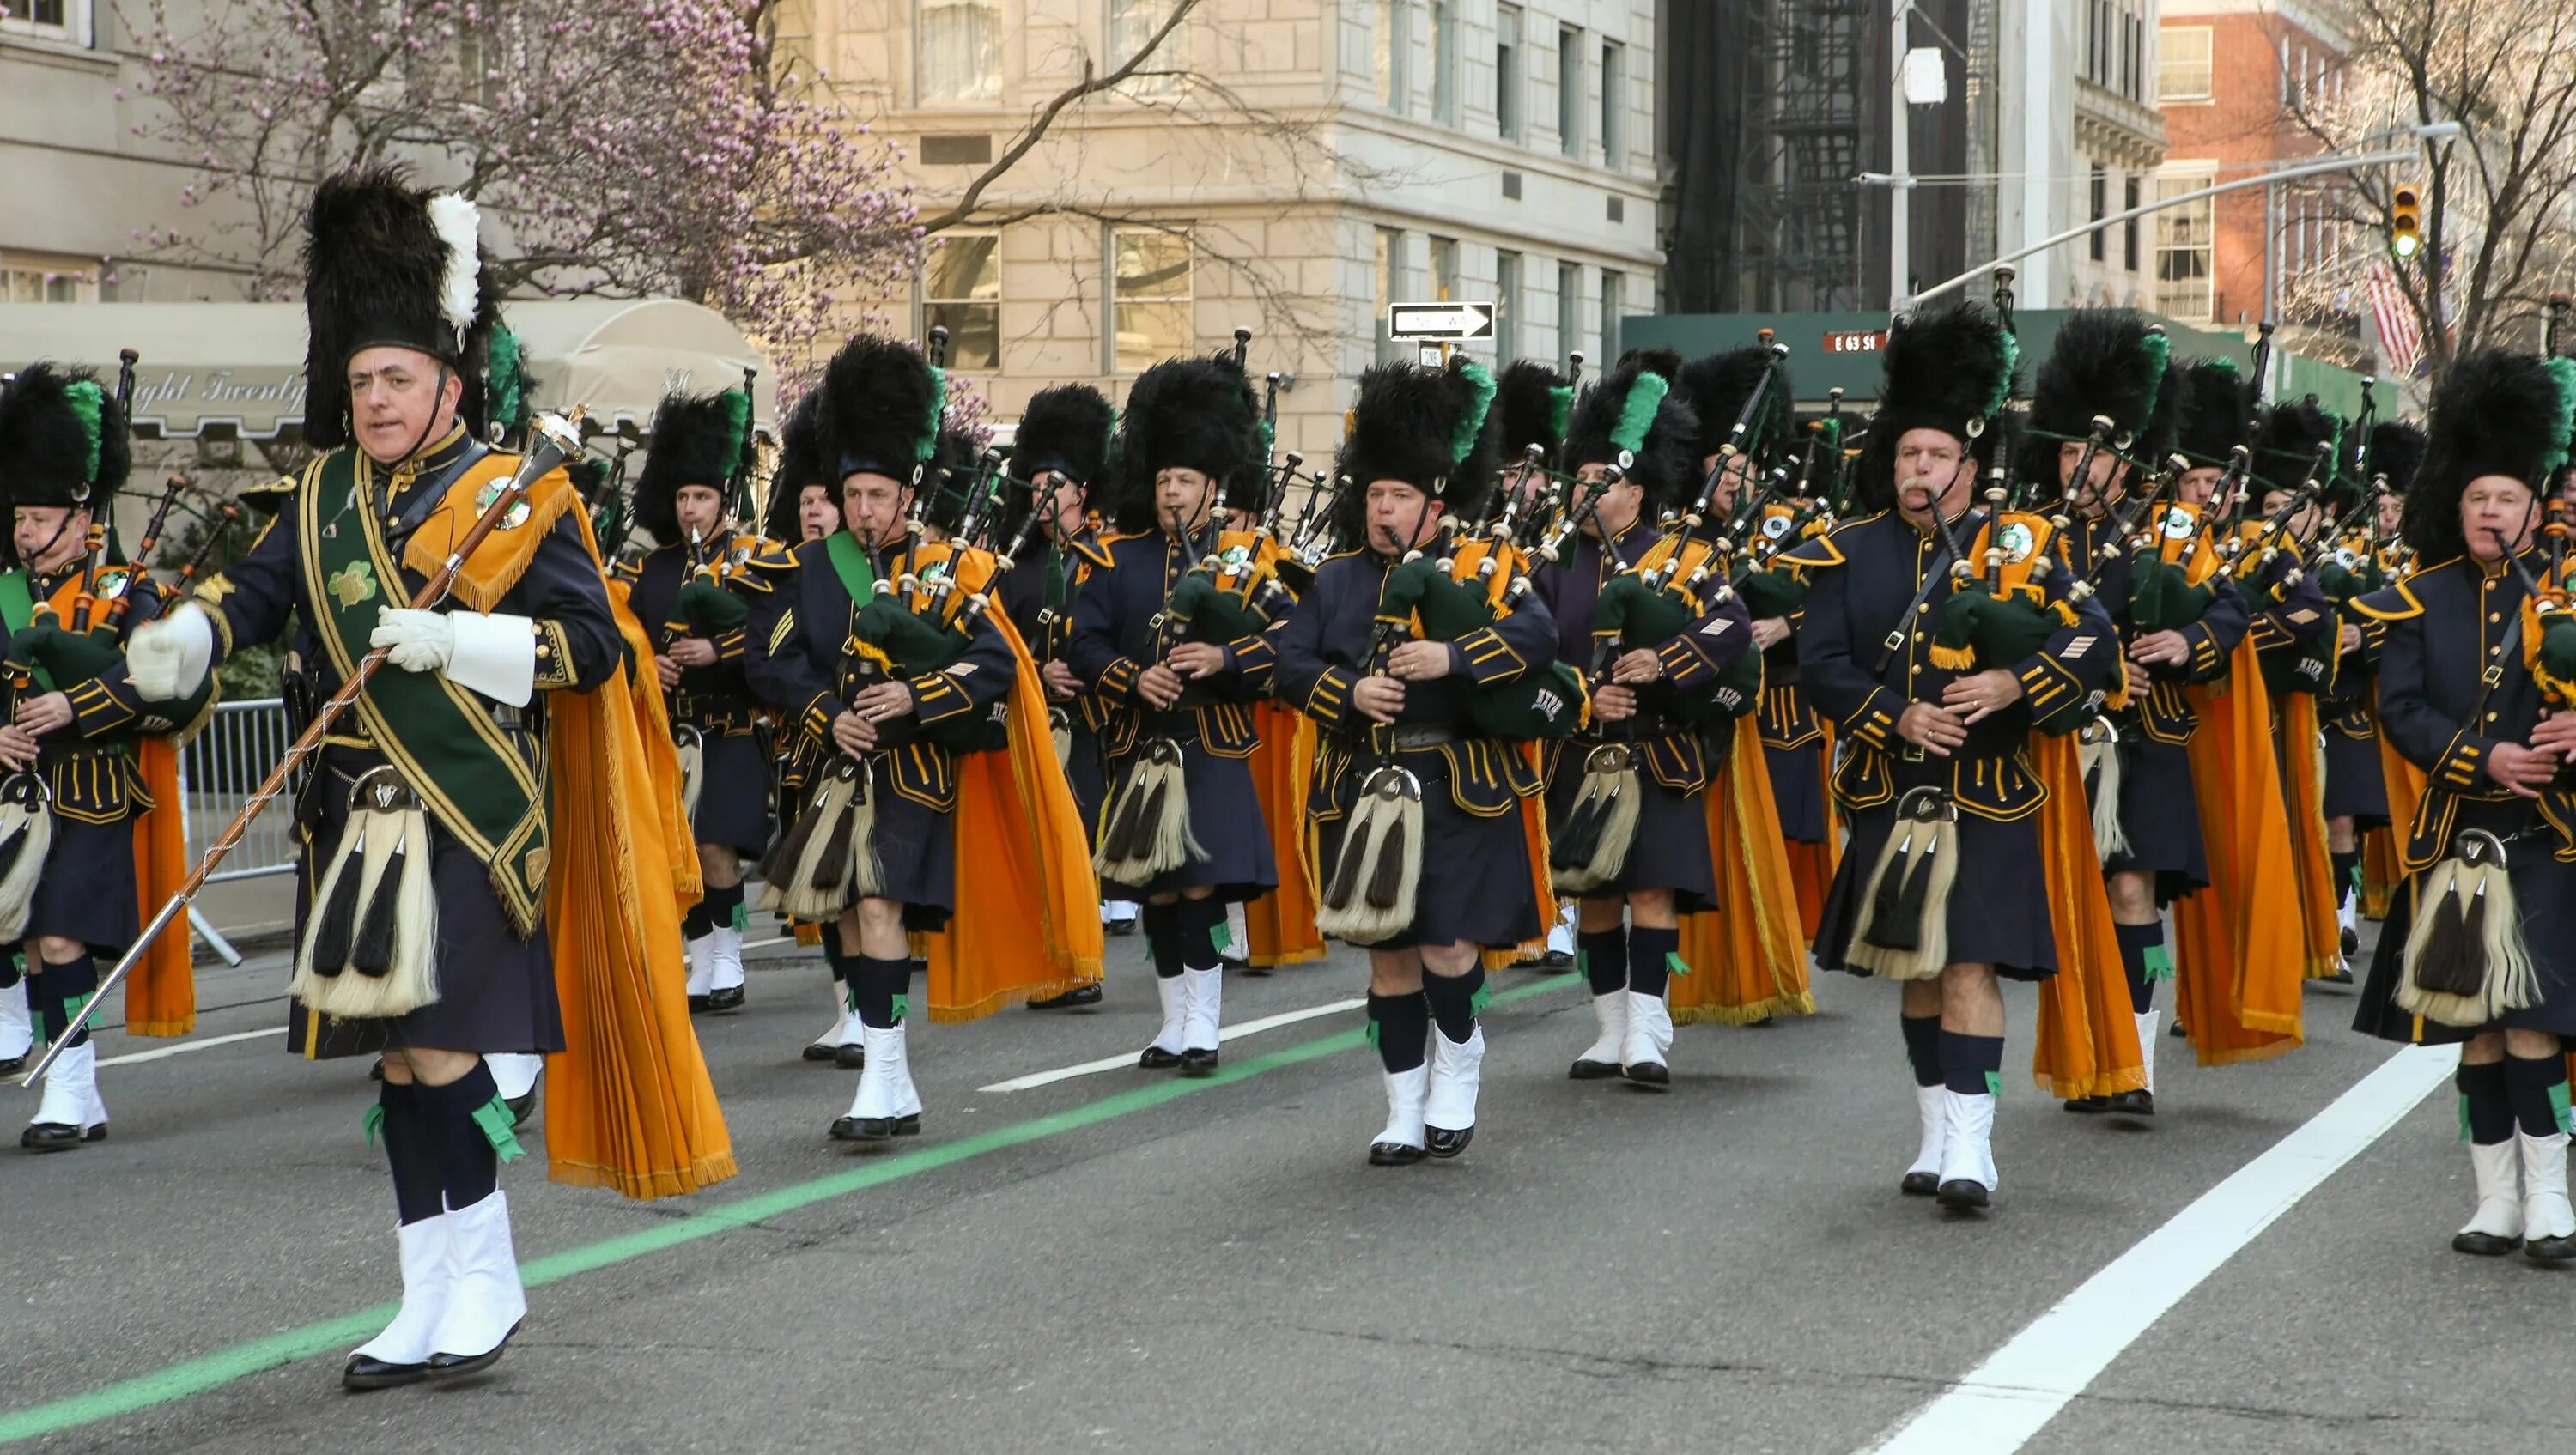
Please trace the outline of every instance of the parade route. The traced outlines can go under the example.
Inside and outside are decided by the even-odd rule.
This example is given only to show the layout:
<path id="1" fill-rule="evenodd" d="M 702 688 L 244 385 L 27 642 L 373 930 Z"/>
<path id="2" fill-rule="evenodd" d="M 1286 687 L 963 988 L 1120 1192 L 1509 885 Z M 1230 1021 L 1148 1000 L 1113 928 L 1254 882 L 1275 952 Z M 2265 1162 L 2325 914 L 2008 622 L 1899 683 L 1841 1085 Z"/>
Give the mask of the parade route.
<path id="1" fill-rule="evenodd" d="M 41 1449 L 337 1450 L 429 1399 L 438 1425 L 423 1448 L 751 1450 L 846 1433 L 870 1443 L 960 1449 L 1154 1448 L 1183 1428 L 1211 1448 L 1895 1450 L 2421 1450 L 2431 1422 L 2498 1452 L 2545 1447 L 2547 1424 L 2498 1422 L 2497 1379 L 2546 1399 L 2546 1369 L 2496 1371 L 2476 1398 L 2437 1371 L 2494 1319 L 2547 1328 L 2553 1275 L 2513 1259 L 2477 1264 L 2444 1248 L 2466 1196 L 2438 1076 L 2342 1029 L 2343 993 L 2311 989 L 2309 1047 L 2278 1062 L 2201 1072 L 2162 1045 L 2161 1115 L 2148 1124 L 2068 1116 L 2017 1080 L 2006 1088 L 1997 1210 L 1965 1222 L 1893 1191 L 1912 1132 L 1883 988 L 1828 977 L 1818 1018 L 1759 1029 L 1684 1028 L 1668 1096 L 1563 1080 L 1585 1016 L 1569 976 L 1500 976 L 1485 1115 L 1464 1159 L 1400 1170 L 1361 1161 L 1382 1109 L 1357 1027 L 1336 1027 L 1354 958 L 1236 980 L 1228 1007 L 1243 1023 L 1308 1016 L 1320 1034 L 1266 1034 L 1200 1083 L 1129 1071 L 989 1092 L 1142 1040 L 1153 1018 L 1133 940 L 1113 942 L 1109 997 L 1097 1011 L 1008 1014 L 920 1036 L 928 1134 L 894 1152 L 859 1156 L 823 1137 L 853 1078 L 795 1058 L 825 1014 L 820 970 L 764 950 L 744 1014 L 699 1022 L 745 1172 L 701 1198 L 645 1205 L 541 1181 L 542 1112 L 506 1179 L 522 1228 L 532 1320 L 480 1391 L 340 1392 L 338 1357 L 385 1318 L 380 1161 L 359 1133 L 363 1063 L 300 1064 L 259 1043 L 276 1005 L 236 1004 L 179 1045 L 208 1048 L 106 1078 L 112 1139 L 69 1156 L 11 1158 L 0 1173 L 0 1224 L 47 1208 L 79 1241 L 13 1241 L 0 1259 L 24 1297 L 0 1357 L 0 1436 Z M 2214 1247 L 2193 1208 L 2252 1179 L 2268 1202 Z M 274 961 L 207 973 L 209 1002 L 244 1001 Z M 896 1395 L 854 1403 L 850 1371 L 882 1362 Z M 2302 1143 L 2371 1108 L 2328 1165 Z M 1980 1411 L 1998 1383 L 2042 1390 L 2039 1405 Z M 2129 1308 L 2114 1273 L 2166 1290 L 2155 1306 Z M 1472 1255 L 1435 1236 L 1466 1219 Z M 2260 1168 L 2306 1157 L 2295 1186 Z M 109 1033 L 111 1056 L 156 1049 Z"/>

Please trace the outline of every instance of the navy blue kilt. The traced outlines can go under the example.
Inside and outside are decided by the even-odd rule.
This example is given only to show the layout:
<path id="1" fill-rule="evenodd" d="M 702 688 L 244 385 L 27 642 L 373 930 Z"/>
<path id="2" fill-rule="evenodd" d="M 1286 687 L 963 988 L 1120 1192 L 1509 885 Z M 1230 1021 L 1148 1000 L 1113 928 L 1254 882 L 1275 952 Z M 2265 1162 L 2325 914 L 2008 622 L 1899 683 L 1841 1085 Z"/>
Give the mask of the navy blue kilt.
<path id="1" fill-rule="evenodd" d="M 1794 842 L 1823 843 L 1829 832 L 1820 742 L 1811 741 L 1801 746 L 1783 749 L 1764 744 L 1764 755 L 1772 787 L 1776 814 L 1784 840 Z"/>
<path id="2" fill-rule="evenodd" d="M 1999 977 L 2025 981 L 2045 980 L 2059 969 L 2041 851 L 2038 811 L 2012 822 L 1999 822 L 1962 811 L 1958 816 L 1959 867 L 1947 910 L 1948 961 L 1990 964 Z M 1844 961 L 1861 916 L 1861 894 L 1896 821 L 1894 799 L 1849 815 L 1851 831 L 1825 904 L 1813 946 L 1820 967 L 1870 974 Z M 1896 781 L 1899 794 L 1918 783 L 1946 781 L 1949 764 L 1942 762 L 1938 779 L 1921 774 L 1932 765 L 1901 765 Z"/>
<path id="3" fill-rule="evenodd" d="M 881 771 L 874 780 L 874 843 L 880 866 L 881 897 L 904 905 L 904 925 L 908 931 L 933 932 L 944 929 L 955 905 L 955 849 L 954 810 L 940 810 L 895 792 Z"/>
<path id="4" fill-rule="evenodd" d="M 57 814 L 52 816 L 50 848 L 32 896 L 24 935 L 27 942 L 48 936 L 82 942 L 93 956 L 119 957 L 140 934 L 134 855 L 134 825 L 131 819 L 102 824 L 78 821 Z"/>
<path id="5" fill-rule="evenodd" d="M 2122 776 L 2118 813 L 2129 851 L 2104 863 L 2105 872 L 2142 872 L 2154 875 L 2156 900 L 2161 905 L 2208 886 L 2210 878 L 2190 756 L 2186 746 L 2157 741 L 2134 729 L 2125 733 L 2118 745 Z"/>
<path id="6" fill-rule="evenodd" d="M 2576 865 L 2555 859 L 2556 836 L 2542 824 L 2537 808 L 2522 802 L 2462 801 L 2454 829 L 2482 828 L 2506 841 L 2509 874 L 2526 946 L 2537 972 L 2541 996 L 2535 1005 L 2510 1013 L 2486 1028 L 2457 1028 L 2423 1020 L 2420 1041 L 2429 1044 L 2456 1044 L 2488 1030 L 2519 1029 L 2576 1037 Z M 2402 1044 L 2417 1041 L 2416 1018 L 2395 1002 L 2421 878 L 2408 880 L 2393 896 L 2355 1013 L 2355 1030 Z"/>
<path id="7" fill-rule="evenodd" d="M 1065 766 L 1068 783 L 1086 830 L 1087 839 L 1096 847 L 1101 825 L 1100 818 L 1106 795 L 1106 778 L 1100 739 L 1086 723 L 1078 710 L 1068 709 L 1070 720 L 1070 749 Z"/>
<path id="8" fill-rule="evenodd" d="M 1191 834 L 1206 854 L 1141 886 L 1103 881 L 1101 889 L 1105 898 L 1139 901 L 1192 888 L 1213 886 L 1215 899 L 1229 903 L 1254 901 L 1278 885 L 1278 871 L 1248 758 L 1226 758 L 1209 751 L 1192 732 L 1183 732 L 1174 738 L 1181 746 Z M 1123 787 L 1139 760 L 1144 739 L 1138 739 L 1138 752 L 1108 766 L 1110 779 Z"/>
<path id="9" fill-rule="evenodd" d="M 756 857 L 766 849 L 770 835 L 769 804 L 771 787 L 769 765 L 752 734 L 724 735 L 711 732 L 705 736 L 699 796 L 691 824 L 696 843 L 731 847 L 746 857 Z"/>
<path id="10" fill-rule="evenodd" d="M 410 1047 L 479 1053 L 552 1053 L 566 1047 L 547 928 L 542 921 L 522 940 L 489 879 L 489 868 L 431 816 L 432 880 L 438 903 L 436 967 L 440 999 L 403 1017 L 389 1020 L 327 1020 L 290 1001 L 289 1049 L 296 1054 L 326 1059 Z M 378 755 L 336 748 L 325 751 L 319 824 L 298 865 L 295 914 L 299 949 L 317 887 L 348 819 L 349 790 L 357 777 L 383 761 Z"/>
<path id="11" fill-rule="evenodd" d="M 1702 913 L 1719 907 L 1705 804 L 1706 787 L 1686 794 L 1659 783 L 1650 769 L 1641 764 L 1637 775 L 1643 788 L 1634 840 L 1619 877 L 1584 896 L 1605 897 L 1654 890 L 1670 891 L 1676 913 Z M 1545 793 L 1551 834 L 1560 829 L 1580 794 L 1585 759 L 1595 745 L 1577 738 L 1564 742 L 1554 756 Z"/>
<path id="12" fill-rule="evenodd" d="M 2351 817 L 2357 832 L 2388 825 L 2389 813 L 2379 745 L 2376 736 L 2355 738 L 2330 725 L 2324 729 L 2325 779 L 2321 807 L 2326 818 Z"/>
<path id="13" fill-rule="evenodd" d="M 1407 752 L 1402 757 L 1403 766 L 1417 775 L 1423 790 L 1424 853 L 1413 922 L 1403 933 L 1365 948 L 1380 950 L 1472 943 L 1485 948 L 1503 948 L 1538 938 L 1547 928 L 1534 894 L 1528 843 L 1517 807 L 1493 817 L 1478 817 L 1457 806 L 1445 755 L 1437 752 Z M 1318 866 L 1326 875 L 1338 860 L 1346 819 L 1316 823 Z M 1334 797 L 1347 803 L 1358 798 L 1355 781 Z M 1372 765 L 1355 762 L 1347 777 L 1362 778 Z"/>

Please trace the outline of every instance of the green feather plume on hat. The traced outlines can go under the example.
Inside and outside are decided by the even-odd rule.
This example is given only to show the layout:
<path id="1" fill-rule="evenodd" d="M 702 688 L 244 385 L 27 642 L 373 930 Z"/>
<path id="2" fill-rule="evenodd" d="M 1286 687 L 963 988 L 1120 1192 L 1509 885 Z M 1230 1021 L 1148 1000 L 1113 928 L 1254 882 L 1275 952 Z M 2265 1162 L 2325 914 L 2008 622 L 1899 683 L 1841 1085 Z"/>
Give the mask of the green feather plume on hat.
<path id="1" fill-rule="evenodd" d="M 1670 382 L 1656 372 L 1644 371 L 1638 374 L 1627 395 L 1617 422 L 1609 434 L 1610 442 L 1621 450 L 1633 454 L 1640 452 L 1660 406 L 1670 390 Z"/>
<path id="2" fill-rule="evenodd" d="M 2151 330 L 2142 337 L 2140 347 L 2149 360 L 2148 379 L 2141 416 L 2140 427 L 2143 432 L 2146 422 L 2154 419 L 2162 383 L 2168 371 L 2170 360 L 2170 340 L 2160 331 Z"/>
<path id="3" fill-rule="evenodd" d="M 726 410 L 728 434 L 724 455 L 728 474 L 738 471 L 743 461 L 751 409 L 751 399 L 746 391 L 734 389 L 726 391 L 721 398 Z"/>
<path id="4" fill-rule="evenodd" d="M 99 474 L 102 448 L 101 433 L 106 399 L 101 386 L 94 380 L 76 379 L 65 387 L 66 402 L 81 423 L 86 444 L 86 462 L 83 484 L 94 484 Z"/>
<path id="5" fill-rule="evenodd" d="M 1550 432 L 1552 437 L 1562 439 L 1567 428 L 1575 398 L 1575 390 L 1570 386 L 1552 386 L 1548 391 L 1550 402 Z"/>
<path id="6" fill-rule="evenodd" d="M 489 345 L 489 371 L 492 387 L 490 417 L 493 422 L 506 427 L 516 423 L 520 412 L 525 383 L 522 355 L 515 333 L 504 325 L 496 328 Z"/>
<path id="7" fill-rule="evenodd" d="M 2576 359 L 2554 357 L 2547 360 L 2545 366 L 2557 385 L 2558 405 L 2550 438 L 2557 443 L 2543 472 L 2552 476 L 2568 462 L 2571 431 L 2576 431 Z"/>
<path id="8" fill-rule="evenodd" d="M 932 399 L 916 449 L 916 464 L 926 464 L 935 456 L 945 421 L 948 391 L 948 379 L 945 369 L 927 365 L 933 384 Z"/>
<path id="9" fill-rule="evenodd" d="M 2017 337 L 2008 330 L 1998 329 L 2002 366 L 1984 412 L 1986 417 L 1991 418 L 2000 414 L 2009 400 L 2017 370 L 2020 348 Z"/>
<path id="10" fill-rule="evenodd" d="M 1455 427 L 1450 445 L 1450 457 L 1453 467 L 1464 460 L 1474 448 L 1483 430 L 1497 386 L 1493 376 L 1480 365 L 1470 362 L 1461 366 L 1459 373 L 1469 384 L 1471 391 L 1469 407 L 1462 414 Z"/>

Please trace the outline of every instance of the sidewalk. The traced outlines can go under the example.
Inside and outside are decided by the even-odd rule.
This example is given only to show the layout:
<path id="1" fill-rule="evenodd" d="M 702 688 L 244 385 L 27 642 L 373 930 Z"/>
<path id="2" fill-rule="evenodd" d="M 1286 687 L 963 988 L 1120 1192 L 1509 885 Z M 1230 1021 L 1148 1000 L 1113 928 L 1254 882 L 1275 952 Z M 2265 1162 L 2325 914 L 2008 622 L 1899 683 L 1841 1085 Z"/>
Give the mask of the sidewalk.
<path id="1" fill-rule="evenodd" d="M 291 937 L 296 877 L 290 872 L 208 884 L 193 903 L 197 912 L 238 949 L 247 953 L 284 944 Z"/>

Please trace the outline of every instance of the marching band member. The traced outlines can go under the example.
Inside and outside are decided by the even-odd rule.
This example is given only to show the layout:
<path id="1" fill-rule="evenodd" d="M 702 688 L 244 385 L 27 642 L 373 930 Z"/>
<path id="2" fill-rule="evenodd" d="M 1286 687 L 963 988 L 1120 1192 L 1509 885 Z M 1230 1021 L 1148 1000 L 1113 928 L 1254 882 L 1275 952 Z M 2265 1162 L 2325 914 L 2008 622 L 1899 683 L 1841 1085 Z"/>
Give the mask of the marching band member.
<path id="1" fill-rule="evenodd" d="M 544 475 L 459 567 L 444 608 L 405 605 L 458 550 L 520 461 L 471 439 L 457 417 L 465 379 L 477 371 L 498 292 L 478 253 L 472 204 L 412 190 L 397 169 L 326 178 L 311 200 L 305 291 L 310 325 L 308 435 L 322 451 L 253 548 L 136 637 L 107 689 L 165 702 L 195 691 L 230 651 L 276 638 L 293 615 L 313 629 L 319 685 L 335 692 L 373 647 L 389 651 L 317 758 L 307 791 L 313 846 L 301 873 L 290 1049 L 307 1057 L 382 1053 L 383 1085 L 369 1130 L 382 1135 L 394 1179 L 405 1298 L 391 1326 L 349 1356 L 343 1382 L 363 1390 L 472 1373 L 496 1361 L 526 1316 L 499 1163 L 521 1151 L 483 1052 L 558 1052 L 548 1145 L 556 1179 L 610 1185 L 633 1197 L 679 1193 L 732 1174 L 732 1163 L 675 981 L 654 959 L 677 914 L 653 911 L 632 848 L 654 834 L 621 768 L 641 752 L 624 693 L 589 694 L 623 679 L 622 649 L 577 493 L 561 470 Z M 614 907 L 644 905 L 640 926 Z"/>
<path id="2" fill-rule="evenodd" d="M 114 962 L 142 930 L 137 889 L 159 888 L 150 908 L 177 885 L 141 883 L 136 823 L 161 805 L 180 813 L 173 751 L 161 739 L 188 726 L 201 703 L 143 705 L 128 691 L 111 691 L 104 674 L 120 662 L 120 643 L 158 613 L 159 597 L 137 569 L 100 567 L 108 511 L 128 468 L 127 428 L 121 401 L 92 376 L 37 363 L 20 372 L 0 395 L 0 495 L 11 511 L 10 572 L 0 576 L 0 617 L 10 637 L 13 713 L 0 732 L 0 760 L 11 772 L 0 788 L 0 834 L 10 865 L 0 876 L 0 939 L 18 952 L 34 1029 L 54 1038 L 98 989 L 97 955 Z M 58 1151 L 105 1139 L 107 1114 L 96 1088 L 96 1051 L 84 1027 L 46 1074 L 42 1099 L 20 1141 L 30 1151 Z M 129 1014 L 130 1032 L 178 1035 L 186 1024 L 142 1029 L 153 1015 Z M 144 986 L 129 980 L 129 1011 L 143 1004 Z M 178 951 L 177 975 L 187 977 L 185 946 Z"/>
<path id="3" fill-rule="evenodd" d="M 734 389 L 702 397 L 676 393 L 663 398 L 652 422 L 646 460 L 634 487 L 635 522 L 658 543 L 639 560 L 618 569 L 631 584 L 629 603 L 655 647 L 653 670 L 670 698 L 704 893 L 682 921 L 689 964 L 690 1008 L 728 1014 L 743 1005 L 744 857 L 757 858 L 770 842 L 768 775 L 756 734 L 759 709 L 743 673 L 747 605 L 721 583 L 732 574 L 740 536 L 728 509 L 751 442 L 748 392 Z"/>
<path id="4" fill-rule="evenodd" d="M 1595 722 L 1588 733 L 1551 747 L 1547 793 L 1556 888 L 1579 899 L 1578 959 L 1591 992 L 1597 1036 L 1570 1065 L 1572 1079 L 1619 1078 L 1650 1089 L 1668 1086 L 1671 1031 L 1668 978 L 1679 961 L 1679 916 L 1715 906 L 1716 882 L 1703 801 L 1710 769 L 1697 727 L 1668 717 L 1670 687 L 1658 685 L 1661 643 L 1633 647 L 1597 621 L 1615 580 L 1633 574 L 1659 540 L 1656 519 L 1689 506 L 1700 482 L 1690 450 L 1699 425 L 1673 385 L 1682 368 L 1678 354 L 1630 352 L 1577 401 L 1567 428 L 1562 460 L 1578 481 L 1598 491 L 1572 560 L 1539 572 L 1536 587 L 1556 628 L 1560 660 L 1604 664 L 1593 685 Z M 1634 808 L 1614 815 L 1585 863 L 1569 864 L 1569 825 L 1587 803 L 1625 798 Z M 1750 639 L 1738 605 L 1732 625 L 1729 664 Z"/>
<path id="5" fill-rule="evenodd" d="M 2062 968 L 2041 828 L 2051 790 L 2032 766 L 2035 724 L 2100 692 L 2115 666 L 2116 636 L 2097 602 L 2073 603 L 2061 572 L 2038 580 L 2039 601 L 1990 596 L 1961 618 L 1995 630 L 1959 667 L 1960 653 L 1942 648 L 1954 596 L 1987 588 L 1952 574 L 1953 562 L 1982 559 L 1959 535 L 2014 367 L 2012 339 L 1985 310 L 1965 304 L 1913 314 L 1894 325 L 1884 357 L 1885 379 L 1857 486 L 1867 516 L 1787 553 L 1811 581 L 1800 632 L 1801 673 L 1811 699 L 1850 747 L 1834 782 L 1852 831 L 1817 937 L 1817 963 L 1903 981 L 1902 1025 L 1915 1074 L 1923 1143 L 1901 1184 L 1906 1193 L 1935 1193 L 1946 1208 L 1984 1208 L 1997 1184 L 1990 1134 L 2001 1079 L 2004 1009 L 1997 979 L 2047 980 Z M 1993 533 L 1997 559 L 2017 553 L 2003 531 Z"/>
<path id="6" fill-rule="evenodd" d="M 2338 611 L 2339 659 L 2332 690 L 2323 698 L 2325 765 L 2323 802 L 2343 958 L 2348 964 L 2358 951 L 2358 924 L 2363 906 L 2363 846 L 2368 837 L 2390 827 L 2375 708 L 2377 659 L 2386 628 L 2357 610 L 2351 602 L 2385 584 L 2380 550 L 2395 534 L 2405 492 L 2421 459 L 2425 440 L 2421 426 L 2395 420 L 2375 424 L 2366 437 L 2366 475 L 2354 475 L 2365 493 L 2348 515 L 2326 566 L 2320 570 L 2321 586 Z"/>
<path id="7" fill-rule="evenodd" d="M 2347 981 L 2324 818 L 2320 698 L 2333 689 L 2339 645 L 2337 616 L 2305 561 L 2323 524 L 2343 424 L 2311 398 L 2276 403 L 2264 413 L 2253 469 L 2259 518 L 2245 522 L 2236 580 L 2253 614 L 2250 628 L 2273 707 L 2284 806 L 2291 844 L 2307 978 Z"/>
<path id="8" fill-rule="evenodd" d="M 1067 659 L 1097 708 L 1108 785 L 1096 860 L 1105 894 L 1138 901 L 1164 1011 L 1160 1030 L 1139 1056 L 1139 1066 L 1205 1076 L 1218 1067 L 1226 906 L 1258 898 L 1280 877 L 1268 833 L 1248 830 L 1261 822 L 1259 797 L 1248 762 L 1258 743 L 1249 702 L 1268 687 L 1272 643 L 1257 629 L 1228 640 L 1195 639 L 1204 629 L 1173 615 L 1174 594 L 1211 551 L 1223 483 L 1257 455 L 1257 406 L 1240 368 L 1230 357 L 1169 360 L 1144 372 L 1131 388 L 1119 438 L 1125 487 L 1106 566 L 1095 566 L 1075 605 Z"/>
<path id="9" fill-rule="evenodd" d="M 1533 842 L 1540 780 L 1529 755 L 1478 719 L 1477 699 L 1492 688 L 1536 684 L 1555 656 L 1555 632 L 1537 592 L 1510 604 L 1509 571 L 1455 581 L 1438 546 L 1450 517 L 1476 516 L 1493 477 L 1492 379 L 1460 359 L 1442 371 L 1385 363 L 1365 372 L 1334 471 L 1348 482 L 1336 503 L 1344 538 L 1360 545 L 1325 561 L 1277 639 L 1280 693 L 1314 718 L 1324 736 L 1307 802 L 1327 931 L 1368 947 L 1371 971 L 1368 1011 L 1390 1105 L 1388 1124 L 1371 1143 L 1371 1164 L 1400 1165 L 1462 1153 L 1473 1136 L 1485 1041 L 1477 1016 L 1484 997 L 1483 950 L 1506 950 L 1542 932 L 1541 896 Z M 1480 624 L 1455 632 L 1434 624 L 1455 615 Z"/>
<path id="10" fill-rule="evenodd" d="M 1567 376 L 1544 361 L 1524 359 L 1506 365 L 1496 375 L 1496 395 L 1490 412 L 1497 422 L 1499 471 L 1497 497 L 1509 502 L 1520 533 L 1526 541 L 1547 528 L 1555 517 L 1549 468 L 1557 458 L 1576 392 Z M 1551 972 L 1572 968 L 1576 960 L 1579 911 L 1575 899 L 1551 900 L 1553 912 L 1543 952 L 1526 964 Z M 1528 451 L 1535 447 L 1539 451 L 1535 464 Z"/>
<path id="11" fill-rule="evenodd" d="M 2388 748 L 2423 775 L 2420 801 L 2389 805 L 2406 828 L 2402 860 L 2407 879 L 2380 934 L 2355 1027 L 2393 1042 L 2461 1043 L 2459 1120 L 2469 1146 L 2478 1202 L 2451 1246 L 2468 1255 L 2501 1256 L 2519 1247 L 2536 1262 L 2576 1260 L 2576 1221 L 2565 1180 L 2569 1124 L 2566 1038 L 2576 1035 L 2576 807 L 2568 766 L 2576 760 L 2576 642 L 2567 608 L 2563 537 L 2542 538 L 2543 486 L 2566 459 L 2576 364 L 2492 349 L 2455 359 L 2434 396 L 2425 456 L 2405 500 L 2402 530 L 2423 566 L 2408 580 L 2359 599 L 2359 610 L 2386 626 L 2379 661 L 2379 725 Z"/>

